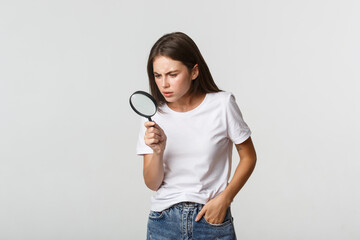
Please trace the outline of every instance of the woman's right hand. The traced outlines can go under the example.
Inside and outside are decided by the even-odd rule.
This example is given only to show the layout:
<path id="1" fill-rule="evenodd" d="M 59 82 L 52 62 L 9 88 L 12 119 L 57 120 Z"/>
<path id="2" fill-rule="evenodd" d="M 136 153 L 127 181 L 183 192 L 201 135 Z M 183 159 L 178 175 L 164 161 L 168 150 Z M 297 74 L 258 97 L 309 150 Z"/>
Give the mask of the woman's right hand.
<path id="1" fill-rule="evenodd" d="M 166 145 L 166 140 L 167 138 L 163 130 L 156 123 L 151 121 L 148 121 L 144 124 L 146 128 L 145 137 L 144 135 L 145 144 L 152 148 L 154 152 L 158 154 L 162 154 L 164 152 Z"/>

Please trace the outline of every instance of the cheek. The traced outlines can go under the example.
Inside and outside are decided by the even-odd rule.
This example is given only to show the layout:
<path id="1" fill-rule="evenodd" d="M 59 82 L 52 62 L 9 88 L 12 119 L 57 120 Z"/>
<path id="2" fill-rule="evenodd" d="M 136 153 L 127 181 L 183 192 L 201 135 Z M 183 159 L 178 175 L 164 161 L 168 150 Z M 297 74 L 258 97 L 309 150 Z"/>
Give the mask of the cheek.
<path id="1" fill-rule="evenodd" d="M 186 92 L 190 89 L 191 85 L 191 81 L 187 79 L 183 81 L 181 87 L 182 88 L 184 92 Z"/>
<path id="2" fill-rule="evenodd" d="M 161 80 L 157 79 L 155 79 L 155 82 L 156 86 L 160 89 L 161 84 Z"/>
<path id="3" fill-rule="evenodd" d="M 191 80 L 189 78 L 185 77 L 180 77 L 182 78 L 177 78 L 173 79 L 173 86 L 177 86 L 179 88 L 186 89 L 184 88 L 188 89 L 191 84 Z"/>

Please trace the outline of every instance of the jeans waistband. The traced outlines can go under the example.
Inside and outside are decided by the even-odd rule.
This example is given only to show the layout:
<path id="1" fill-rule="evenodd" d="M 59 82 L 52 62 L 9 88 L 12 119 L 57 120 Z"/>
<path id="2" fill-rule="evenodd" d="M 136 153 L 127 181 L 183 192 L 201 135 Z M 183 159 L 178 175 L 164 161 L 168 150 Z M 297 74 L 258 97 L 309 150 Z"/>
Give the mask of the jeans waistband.
<path id="1" fill-rule="evenodd" d="M 187 208 L 195 208 L 193 209 L 198 208 L 200 209 L 205 205 L 203 204 L 193 202 L 182 202 L 178 203 L 172 206 L 180 209 Z"/>

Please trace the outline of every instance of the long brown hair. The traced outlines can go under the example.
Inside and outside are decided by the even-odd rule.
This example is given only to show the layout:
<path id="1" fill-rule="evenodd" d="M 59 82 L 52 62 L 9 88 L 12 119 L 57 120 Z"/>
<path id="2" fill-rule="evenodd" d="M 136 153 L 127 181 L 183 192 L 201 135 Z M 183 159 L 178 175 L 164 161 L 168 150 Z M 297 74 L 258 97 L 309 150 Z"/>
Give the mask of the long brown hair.
<path id="1" fill-rule="evenodd" d="M 181 32 L 173 32 L 175 33 L 170 33 L 163 36 L 154 44 L 150 52 L 147 65 L 147 70 L 149 81 L 150 90 L 152 95 L 160 106 L 162 104 L 167 102 L 159 90 L 155 82 L 153 67 L 153 61 L 158 56 L 165 56 L 177 61 L 181 62 L 188 68 L 189 73 L 195 65 L 198 64 L 199 73 L 197 78 L 192 82 L 189 92 L 193 94 L 216 92 L 221 91 L 215 83 L 209 69 L 196 44 L 189 36 Z"/>

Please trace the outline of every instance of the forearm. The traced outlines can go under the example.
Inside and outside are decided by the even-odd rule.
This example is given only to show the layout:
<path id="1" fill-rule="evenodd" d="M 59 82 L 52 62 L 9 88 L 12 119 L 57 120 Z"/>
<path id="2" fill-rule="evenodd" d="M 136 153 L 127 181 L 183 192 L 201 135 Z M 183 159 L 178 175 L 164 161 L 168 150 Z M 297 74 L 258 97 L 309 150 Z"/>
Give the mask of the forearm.
<path id="1" fill-rule="evenodd" d="M 154 191 L 156 191 L 160 186 L 162 182 L 164 177 L 163 160 L 163 153 L 158 153 L 154 152 L 148 165 L 144 169 L 143 174 L 145 183 L 147 187 Z"/>
<path id="2" fill-rule="evenodd" d="M 234 175 L 232 179 L 226 188 L 223 192 L 229 204 L 231 203 L 237 194 L 245 184 L 254 170 L 256 163 L 256 156 L 247 156 L 240 160 L 240 161 L 235 171 Z"/>
<path id="3" fill-rule="evenodd" d="M 256 158 L 255 151 L 252 152 L 254 153 L 246 156 L 243 155 L 240 159 L 241 159 L 235 171 L 233 178 L 223 192 L 216 197 L 208 201 L 203 208 L 198 214 L 195 221 L 199 221 L 205 214 L 209 217 L 206 219 L 213 219 L 209 221 L 215 224 L 222 223 L 225 217 L 227 208 L 231 203 L 234 198 L 240 190 L 244 185 L 250 176 L 255 166 L 256 162 Z"/>

